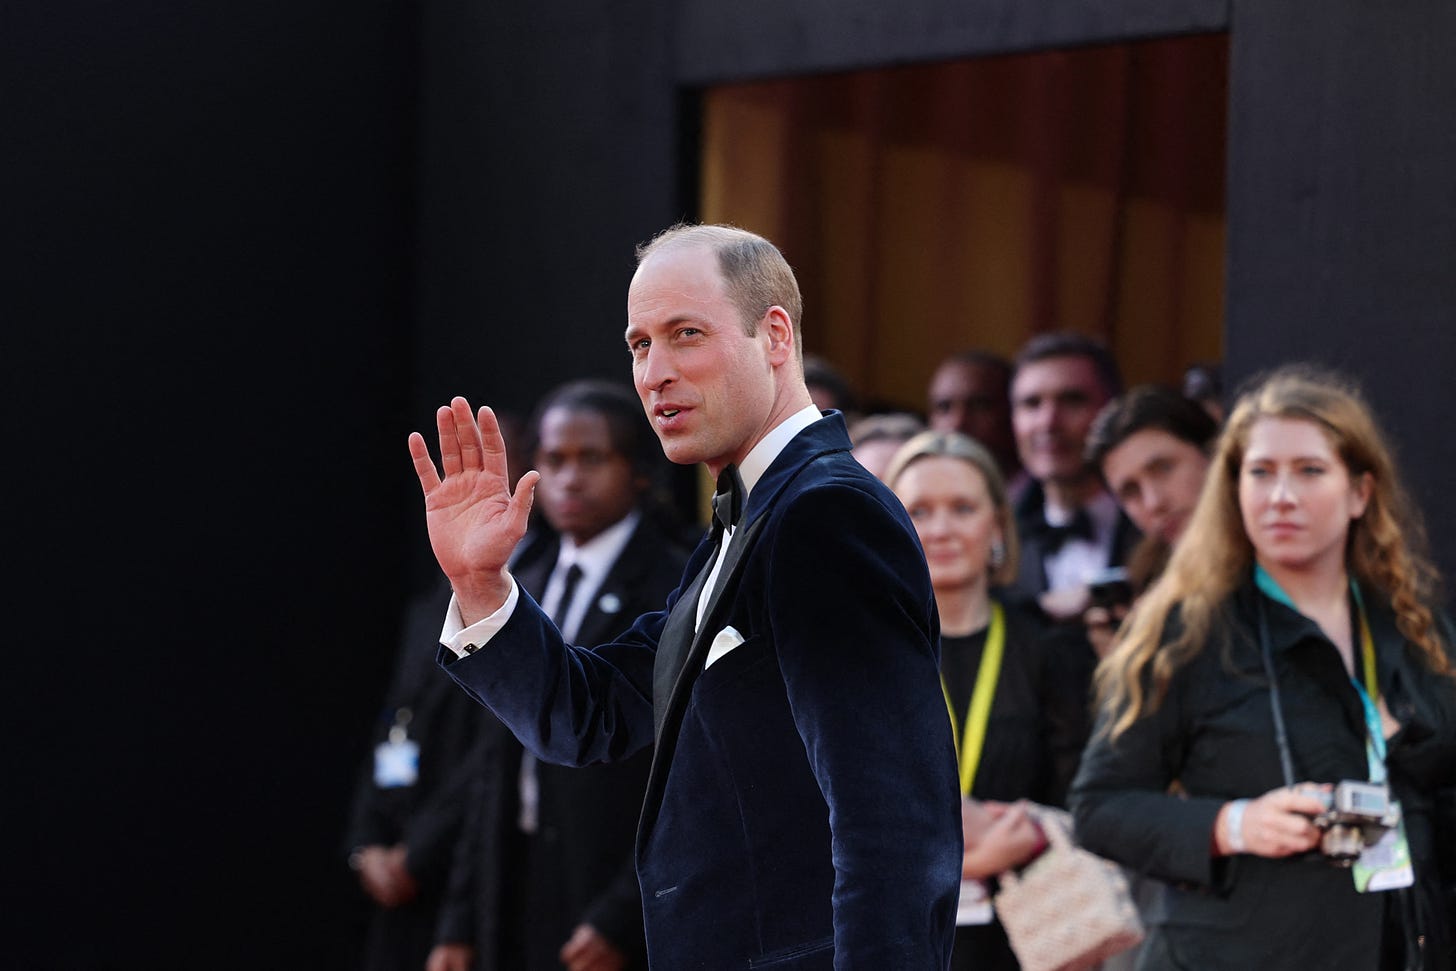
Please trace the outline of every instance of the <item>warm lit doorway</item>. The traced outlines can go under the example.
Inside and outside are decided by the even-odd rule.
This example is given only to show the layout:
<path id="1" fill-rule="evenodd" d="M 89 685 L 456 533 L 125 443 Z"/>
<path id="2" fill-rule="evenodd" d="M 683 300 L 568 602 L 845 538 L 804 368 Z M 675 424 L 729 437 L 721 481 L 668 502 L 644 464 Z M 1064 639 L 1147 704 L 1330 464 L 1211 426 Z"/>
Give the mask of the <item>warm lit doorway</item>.
<path id="1" fill-rule="evenodd" d="M 719 85 L 704 90 L 700 192 L 702 219 L 736 223 L 778 241 L 799 275 L 806 297 L 805 348 L 830 360 L 871 402 L 921 408 L 925 383 L 939 358 L 974 345 L 1009 355 L 1033 332 L 1066 327 L 1101 337 L 1111 344 L 1130 382 L 1175 381 L 1189 363 L 1221 357 L 1224 307 L 1224 191 L 1228 50 L 1227 34 L 1212 34 L 799 78 Z"/>

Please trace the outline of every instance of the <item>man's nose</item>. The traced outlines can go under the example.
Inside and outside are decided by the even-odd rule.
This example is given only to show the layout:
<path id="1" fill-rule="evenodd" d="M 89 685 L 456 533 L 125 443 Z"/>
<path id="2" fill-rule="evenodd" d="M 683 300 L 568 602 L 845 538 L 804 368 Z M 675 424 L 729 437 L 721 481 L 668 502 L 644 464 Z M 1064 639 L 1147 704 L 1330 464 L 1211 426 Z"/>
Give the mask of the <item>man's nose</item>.
<path id="1" fill-rule="evenodd" d="M 643 386 L 651 390 L 659 390 L 673 380 L 675 376 L 670 353 L 665 350 L 659 350 L 658 345 L 654 343 L 647 350 L 640 371 L 640 379 Z"/>

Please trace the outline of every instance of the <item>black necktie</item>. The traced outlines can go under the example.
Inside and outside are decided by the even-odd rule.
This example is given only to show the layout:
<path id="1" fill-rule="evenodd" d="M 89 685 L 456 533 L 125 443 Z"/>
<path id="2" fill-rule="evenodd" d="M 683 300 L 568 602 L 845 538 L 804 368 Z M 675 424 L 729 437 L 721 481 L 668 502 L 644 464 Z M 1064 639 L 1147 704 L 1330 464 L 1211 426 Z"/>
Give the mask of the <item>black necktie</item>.
<path id="1" fill-rule="evenodd" d="M 712 498 L 713 517 L 716 524 L 726 529 L 734 527 L 742 513 L 742 495 L 744 488 L 741 478 L 735 465 L 730 464 L 723 469 L 718 476 L 715 493 Z"/>
<path id="2" fill-rule="evenodd" d="M 1038 542 L 1045 554 L 1055 554 L 1068 539 L 1079 538 L 1089 541 L 1094 541 L 1096 537 L 1092 522 L 1085 508 L 1079 508 L 1069 522 L 1058 525 L 1043 522 L 1037 533 Z"/>
<path id="3" fill-rule="evenodd" d="M 563 627 L 570 610 L 576 588 L 583 574 L 581 567 L 573 562 L 568 568 L 565 575 L 562 590 L 554 612 L 553 620 L 559 628 Z"/>

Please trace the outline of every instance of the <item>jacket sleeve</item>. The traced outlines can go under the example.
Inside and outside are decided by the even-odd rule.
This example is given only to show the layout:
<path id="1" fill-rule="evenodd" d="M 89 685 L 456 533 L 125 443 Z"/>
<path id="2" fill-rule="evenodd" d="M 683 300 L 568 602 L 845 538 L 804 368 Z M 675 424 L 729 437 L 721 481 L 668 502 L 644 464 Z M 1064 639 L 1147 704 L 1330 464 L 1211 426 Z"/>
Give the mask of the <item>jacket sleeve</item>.
<path id="1" fill-rule="evenodd" d="M 939 640 L 927 570 L 912 528 L 892 495 L 835 485 L 805 491 L 783 506 L 766 552 L 769 623 L 792 714 L 828 808 L 835 881 L 832 897 L 836 968 L 940 968 L 948 952 L 959 885 L 962 844 L 954 750 L 938 674 Z"/>
<path id="2" fill-rule="evenodd" d="M 1118 862 L 1142 874 L 1167 880 L 1210 886 L 1223 883 L 1224 869 L 1212 856 L 1213 825 L 1224 800 L 1216 798 L 1175 796 L 1168 792 L 1181 766 L 1186 727 L 1183 723 L 1183 700 L 1177 684 L 1190 672 L 1186 668 L 1174 675 L 1174 682 L 1158 711 L 1143 716 L 1114 740 L 1107 732 L 1114 713 L 1102 710 L 1072 786 L 1070 798 L 1078 841 L 1088 850 Z"/>
<path id="3" fill-rule="evenodd" d="M 460 659 L 441 645 L 436 659 L 467 694 L 492 711 L 535 756 L 549 763 L 571 766 L 620 761 L 654 744 L 653 669 L 658 640 L 680 589 L 671 596 L 665 610 L 642 616 L 613 642 L 589 649 L 566 644 L 556 627 L 523 588 L 515 610 L 501 630 L 476 652 Z M 693 560 L 700 564 L 709 551 L 700 551 Z"/>

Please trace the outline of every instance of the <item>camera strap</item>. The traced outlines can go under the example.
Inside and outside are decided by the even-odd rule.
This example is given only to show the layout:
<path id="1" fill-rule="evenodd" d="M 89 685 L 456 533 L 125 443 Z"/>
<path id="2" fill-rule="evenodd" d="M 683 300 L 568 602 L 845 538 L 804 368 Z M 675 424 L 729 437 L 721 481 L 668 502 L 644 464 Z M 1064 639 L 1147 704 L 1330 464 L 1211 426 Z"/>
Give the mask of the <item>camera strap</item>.
<path id="1" fill-rule="evenodd" d="M 1365 684 L 1358 676 L 1352 675 L 1351 682 L 1361 702 L 1365 724 L 1366 748 L 1369 781 L 1384 784 L 1387 778 L 1385 763 L 1386 745 L 1378 704 L 1380 697 L 1373 640 L 1363 600 L 1357 583 L 1352 579 L 1350 583 L 1360 640 L 1361 666 Z M 1286 786 L 1294 786 L 1294 776 L 1268 627 L 1265 597 L 1257 597 L 1257 604 L 1260 645 L 1263 664 L 1270 687 L 1270 701 Z M 1294 609 L 1299 610 L 1262 567 L 1255 566 L 1256 584 L 1261 593 Z"/>
<path id="2" fill-rule="evenodd" d="M 1263 595 L 1256 597 L 1261 654 L 1269 686 L 1271 711 L 1274 723 L 1276 740 L 1278 746 L 1282 771 L 1286 787 L 1293 788 L 1295 783 L 1290 747 L 1282 709 L 1278 678 L 1276 673 L 1268 627 L 1267 611 Z"/>
<path id="3" fill-rule="evenodd" d="M 1402 819 L 1373 846 L 1369 846 L 1352 868 L 1355 887 L 1360 892 L 1395 890 L 1411 886 L 1414 879 L 1408 840 Z M 1355 677 L 1350 678 L 1364 708 L 1367 759 L 1371 782 L 1386 786 L 1385 743 L 1378 707 L 1374 699 L 1379 697 L 1372 636 L 1358 587 L 1351 581 L 1357 611 L 1361 643 L 1362 665 L 1370 690 Z M 1295 786 L 1292 759 L 1274 661 L 1264 595 L 1256 598 L 1261 656 L 1269 684 L 1270 702 L 1285 784 L 1291 788 Z M 1272 598 L 1288 603 L 1287 597 L 1261 568 L 1256 567 L 1257 586 Z M 1420 967 L 1420 950 L 1410 951 L 1409 941 L 1406 947 L 1416 962 L 1409 967 Z"/>

